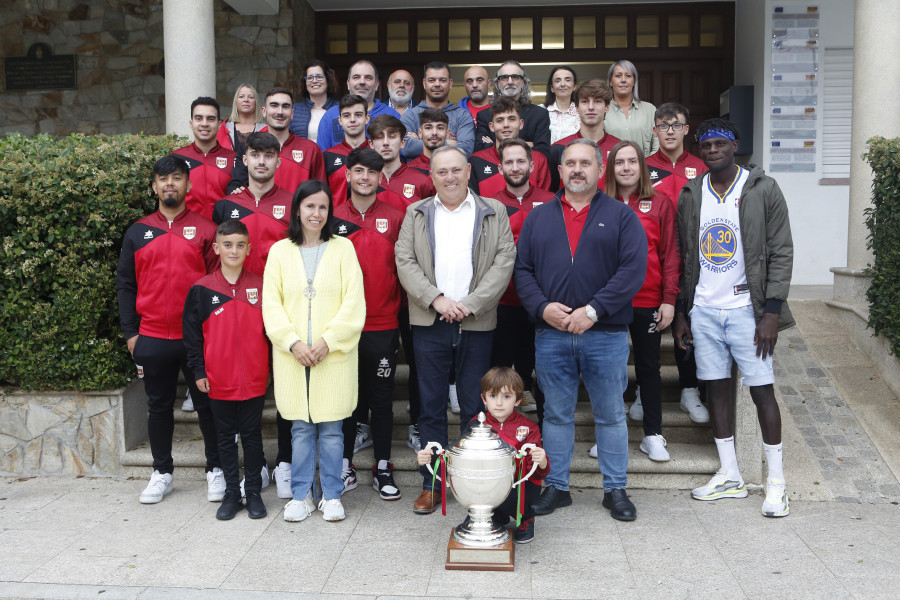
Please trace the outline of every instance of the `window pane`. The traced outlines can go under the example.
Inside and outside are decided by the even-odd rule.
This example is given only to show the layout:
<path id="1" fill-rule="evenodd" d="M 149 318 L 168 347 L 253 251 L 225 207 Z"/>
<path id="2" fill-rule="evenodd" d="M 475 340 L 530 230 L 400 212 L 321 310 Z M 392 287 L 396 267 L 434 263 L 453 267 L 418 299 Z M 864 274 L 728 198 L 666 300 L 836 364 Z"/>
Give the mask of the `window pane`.
<path id="1" fill-rule="evenodd" d="M 673 15 L 668 17 L 668 46 L 672 48 L 679 47 L 690 47 L 690 20 L 688 16 L 682 15 Z"/>
<path id="2" fill-rule="evenodd" d="M 546 17 L 542 19 L 542 49 L 564 49 L 565 45 L 564 28 L 564 18 L 560 17 Z"/>
<path id="3" fill-rule="evenodd" d="M 502 24 L 500 19 L 480 19 L 479 23 L 480 29 L 480 33 L 479 50 L 485 51 L 490 50 L 502 50 Z"/>
<path id="4" fill-rule="evenodd" d="M 513 18 L 510 20 L 511 32 L 511 50 L 531 50 L 533 47 L 533 20 L 530 18 Z"/>
<path id="5" fill-rule="evenodd" d="M 330 24 L 327 26 L 326 37 L 327 42 L 326 46 L 329 54 L 348 54 L 348 33 L 346 24 Z"/>
<path id="6" fill-rule="evenodd" d="M 401 52 L 405 53 L 409 51 L 409 26 L 407 22 L 389 22 L 387 25 L 387 52 Z"/>
<path id="7" fill-rule="evenodd" d="M 596 48 L 596 19 L 592 16 L 580 16 L 573 19 L 573 47 L 576 49 L 591 49 Z"/>
<path id="8" fill-rule="evenodd" d="M 449 21 L 449 32 L 448 49 L 451 51 L 467 51 L 471 50 L 471 32 L 470 21 L 467 19 L 453 19 Z"/>
<path id="9" fill-rule="evenodd" d="M 700 21 L 700 45 L 703 47 L 713 47 L 722 45 L 722 19 L 720 15 L 702 15 Z"/>
<path id="10" fill-rule="evenodd" d="M 419 52 L 436 52 L 440 50 L 439 25 L 439 21 L 418 21 L 418 43 L 417 47 Z"/>
<path id="11" fill-rule="evenodd" d="M 659 47 L 659 20 L 657 16 L 639 16 L 636 20 L 636 47 Z"/>
<path id="12" fill-rule="evenodd" d="M 358 23 L 356 29 L 357 40 L 356 43 L 356 49 L 358 53 L 378 53 L 378 25 L 375 23 Z"/>
<path id="13" fill-rule="evenodd" d="M 627 29 L 627 17 L 606 17 L 605 22 L 605 48 L 628 48 Z"/>

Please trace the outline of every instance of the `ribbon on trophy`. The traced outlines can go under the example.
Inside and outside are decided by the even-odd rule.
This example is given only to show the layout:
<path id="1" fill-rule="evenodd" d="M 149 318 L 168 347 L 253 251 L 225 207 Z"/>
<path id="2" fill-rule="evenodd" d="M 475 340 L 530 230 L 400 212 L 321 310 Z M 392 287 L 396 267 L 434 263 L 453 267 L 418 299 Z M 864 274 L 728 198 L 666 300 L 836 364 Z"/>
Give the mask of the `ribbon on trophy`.
<path id="1" fill-rule="evenodd" d="M 516 525 L 518 528 L 521 524 L 522 514 L 524 510 L 524 484 L 532 475 L 537 469 L 537 463 L 533 462 L 530 470 L 527 475 L 523 476 L 525 465 L 525 459 L 529 451 L 537 447 L 536 444 L 528 443 L 521 447 L 515 456 L 517 473 L 513 487 L 518 487 L 518 495 L 516 505 Z"/>
<path id="2" fill-rule="evenodd" d="M 431 489 L 432 495 L 434 494 L 435 480 L 440 478 L 441 484 L 441 501 L 442 515 L 446 517 L 446 498 L 447 494 L 446 477 L 446 466 L 447 460 L 445 456 L 446 452 L 437 442 L 432 442 L 426 445 L 425 449 L 431 448 L 435 449 L 438 456 L 438 461 L 440 464 L 440 475 L 438 478 L 436 471 L 432 469 L 430 464 L 426 466 L 432 474 L 432 482 Z"/>

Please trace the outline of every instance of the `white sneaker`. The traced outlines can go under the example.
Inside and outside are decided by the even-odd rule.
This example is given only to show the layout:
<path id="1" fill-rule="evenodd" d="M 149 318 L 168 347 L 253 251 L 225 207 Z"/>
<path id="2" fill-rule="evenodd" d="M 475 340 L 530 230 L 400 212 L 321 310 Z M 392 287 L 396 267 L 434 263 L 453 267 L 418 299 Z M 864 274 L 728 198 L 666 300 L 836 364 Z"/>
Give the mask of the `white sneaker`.
<path id="1" fill-rule="evenodd" d="M 421 450 L 421 440 L 419 434 L 418 429 L 416 425 L 410 425 L 408 428 L 408 438 L 406 444 L 407 446 L 417 453 Z"/>
<path id="2" fill-rule="evenodd" d="M 269 472 L 266 465 L 263 465 L 261 472 L 261 489 L 264 489 L 270 485 L 270 479 Z M 244 488 L 245 482 L 245 478 L 240 481 L 240 487 L 241 497 L 246 497 Z"/>
<path id="3" fill-rule="evenodd" d="M 351 463 L 347 469 L 343 469 L 341 477 L 342 477 L 343 489 L 342 487 L 341 495 L 358 487 L 358 482 L 356 474 L 355 466 Z"/>
<path id="4" fill-rule="evenodd" d="M 284 520 L 291 522 L 298 522 L 303 520 L 310 516 L 316 509 L 311 490 L 303 500 L 292 500 L 285 505 L 284 512 Z"/>
<path id="5" fill-rule="evenodd" d="M 345 519 L 345 511 L 339 498 L 327 500 L 323 498 L 319 503 L 318 507 L 323 513 L 324 520 L 329 521 L 339 521 Z"/>
<path id="6" fill-rule="evenodd" d="M 280 462 L 272 471 L 272 477 L 275 481 L 278 498 L 285 499 L 292 498 L 291 481 L 291 464 L 286 462 Z"/>
<path id="7" fill-rule="evenodd" d="M 680 406 L 681 411 L 688 413 L 691 421 L 695 423 L 708 423 L 711 418 L 707 409 L 701 402 L 698 388 L 686 388 L 681 391 Z"/>
<path id="8" fill-rule="evenodd" d="M 523 395 L 522 400 L 519 407 L 522 412 L 537 412 L 537 405 L 533 393 L 527 390 L 522 393 Z"/>
<path id="9" fill-rule="evenodd" d="M 635 421 L 643 421 L 644 414 L 643 409 L 642 403 L 640 395 L 640 390 L 638 386 L 636 389 L 636 397 L 634 402 L 631 406 L 628 412 L 628 417 Z"/>
<path id="10" fill-rule="evenodd" d="M 594 444 L 589 450 L 589 456 L 592 458 L 597 458 L 598 456 L 598 451 L 597 444 Z"/>
<path id="11" fill-rule="evenodd" d="M 724 498 L 745 498 L 748 494 L 746 487 L 742 479 L 730 479 L 724 471 L 719 470 L 705 486 L 700 487 L 693 489 L 691 493 L 693 498 L 704 501 L 709 501 Z"/>
<path id="12" fill-rule="evenodd" d="M 139 499 L 140 503 L 147 504 L 152 504 L 161 502 L 165 496 L 173 491 L 173 475 L 168 473 L 164 474 L 154 470 L 149 482 L 145 489 L 141 493 Z"/>
<path id="13" fill-rule="evenodd" d="M 211 472 L 207 472 L 206 476 L 208 485 L 207 492 L 207 497 L 209 502 L 219 502 L 224 498 L 226 487 L 223 470 L 222 472 L 221 468 L 216 467 Z"/>
<path id="14" fill-rule="evenodd" d="M 195 411 L 195 410 L 190 392 L 190 389 L 188 389 L 186 394 L 186 398 L 182 405 L 181 410 L 187 412 L 191 412 Z"/>
<path id="15" fill-rule="evenodd" d="M 449 387 L 449 392 L 448 392 L 450 411 L 454 414 L 459 414 L 461 409 L 460 408 L 458 397 L 457 388 L 456 384 L 451 384 Z"/>
<path id="16" fill-rule="evenodd" d="M 356 436 L 354 446 L 354 454 L 365 448 L 373 445 L 373 440 L 371 436 L 371 430 L 369 425 L 362 423 L 357 423 Z"/>
<path id="17" fill-rule="evenodd" d="M 762 507 L 762 515 L 769 517 L 784 517 L 789 515 L 789 499 L 786 494 L 786 482 L 774 479 L 768 479 L 766 487 L 766 497 Z"/>
<path id="18" fill-rule="evenodd" d="M 650 460 L 658 462 L 665 462 L 670 460 L 670 456 L 666 449 L 667 443 L 664 437 L 658 434 L 644 437 L 639 447 L 641 451 L 649 455 Z"/>

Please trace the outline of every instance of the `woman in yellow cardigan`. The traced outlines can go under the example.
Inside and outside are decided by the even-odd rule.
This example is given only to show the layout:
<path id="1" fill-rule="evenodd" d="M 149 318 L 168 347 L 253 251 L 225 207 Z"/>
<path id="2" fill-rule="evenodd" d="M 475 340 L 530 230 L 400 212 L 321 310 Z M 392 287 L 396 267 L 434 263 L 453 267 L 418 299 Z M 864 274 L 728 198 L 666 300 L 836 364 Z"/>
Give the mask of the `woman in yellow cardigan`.
<path id="1" fill-rule="evenodd" d="M 291 500 L 284 508 L 285 521 L 302 521 L 316 509 L 312 488 L 315 475 L 317 451 L 323 497 L 318 506 L 326 521 L 344 520 L 345 514 L 340 501 L 343 443 L 342 420 L 351 414 L 356 405 L 358 389 L 357 348 L 365 318 L 365 306 L 362 273 L 351 241 L 331 235 L 332 199 L 327 183 L 310 179 L 299 186 L 293 198 L 288 236 L 271 247 L 264 272 L 263 315 L 267 334 L 273 344 L 273 364 L 276 404 L 281 415 L 292 422 Z"/>

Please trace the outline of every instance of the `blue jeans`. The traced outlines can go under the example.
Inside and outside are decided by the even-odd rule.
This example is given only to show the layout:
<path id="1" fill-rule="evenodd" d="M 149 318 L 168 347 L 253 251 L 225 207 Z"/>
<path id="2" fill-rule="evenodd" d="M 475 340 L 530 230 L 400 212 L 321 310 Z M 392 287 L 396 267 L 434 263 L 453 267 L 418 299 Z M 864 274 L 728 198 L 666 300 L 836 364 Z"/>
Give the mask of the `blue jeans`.
<path id="1" fill-rule="evenodd" d="M 718 380 L 731 378 L 732 357 L 737 363 L 743 377 L 742 385 L 753 387 L 774 384 L 774 379 L 772 354 L 763 360 L 756 353 L 756 346 L 753 342 L 756 334 L 756 323 L 752 305 L 731 309 L 721 309 L 702 307 L 695 305 L 689 313 L 697 367 L 697 377 L 701 380 Z"/>
<path id="2" fill-rule="evenodd" d="M 446 448 L 448 443 L 448 428 L 447 409 L 450 373 L 455 372 L 460 409 L 460 430 L 485 407 L 481 399 L 480 380 L 490 367 L 493 331 L 462 331 L 459 323 L 449 323 L 437 320 L 430 326 L 413 326 L 413 342 L 420 394 L 421 410 L 418 421 L 419 432 L 423 447 L 429 442 L 437 442 Z M 431 489 L 432 476 L 425 467 L 419 467 L 423 477 L 423 489 Z"/>
<path id="3" fill-rule="evenodd" d="M 294 500 L 303 500 L 311 489 L 314 481 L 318 454 L 318 463 L 324 499 L 333 499 L 340 498 L 343 487 L 341 478 L 343 446 L 342 421 L 313 423 L 297 420 L 292 422 L 291 433 L 292 456 L 291 467 L 291 487 Z"/>
<path id="4" fill-rule="evenodd" d="M 537 330 L 535 338 L 537 374 L 539 383 L 545 395 L 544 418 L 542 433 L 544 446 L 550 462 L 550 472 L 544 481 L 546 485 L 565 491 L 569 490 L 569 470 L 574 450 L 574 417 L 579 387 L 579 373 L 583 379 L 590 397 L 595 427 L 595 436 L 598 447 L 598 463 L 603 476 L 604 491 L 627 487 L 628 434 L 623 407 L 623 393 L 627 385 L 627 361 L 629 353 L 627 331 L 613 332 L 590 331 L 577 335 L 548 328 Z"/>

